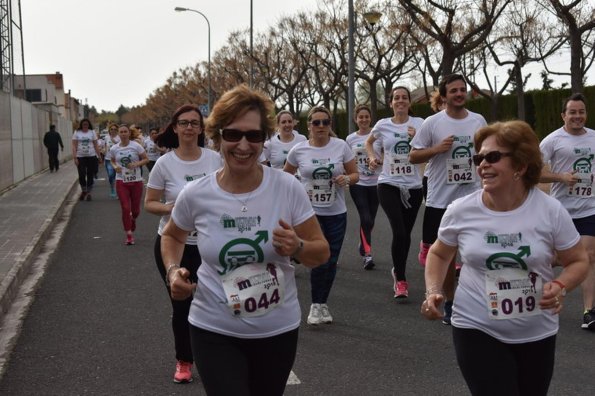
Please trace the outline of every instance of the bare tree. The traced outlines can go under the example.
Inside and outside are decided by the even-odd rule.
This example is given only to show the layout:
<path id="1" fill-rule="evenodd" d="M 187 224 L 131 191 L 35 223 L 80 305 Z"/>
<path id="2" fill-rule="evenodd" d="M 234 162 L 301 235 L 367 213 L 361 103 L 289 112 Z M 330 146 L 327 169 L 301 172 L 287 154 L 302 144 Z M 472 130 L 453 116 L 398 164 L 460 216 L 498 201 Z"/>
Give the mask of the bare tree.
<path id="1" fill-rule="evenodd" d="M 582 91 L 588 71 L 592 65 L 595 59 L 595 5 L 592 1 L 578 0 L 540 0 L 540 3 L 556 17 L 563 24 L 562 34 L 567 37 L 570 49 L 570 73 L 550 71 L 544 61 L 544 65 L 548 73 L 559 75 L 571 75 L 571 88 L 573 92 L 578 92 Z"/>
<path id="2" fill-rule="evenodd" d="M 400 5 L 409 15 L 411 19 L 418 29 L 411 29 L 412 38 L 417 42 L 420 48 L 425 48 L 429 37 L 437 42 L 443 50 L 437 68 L 432 65 L 433 61 L 426 52 L 422 52 L 427 69 L 433 81 L 433 85 L 437 85 L 441 76 L 452 73 L 457 59 L 481 45 L 488 36 L 495 22 L 507 6 L 513 0 L 469 0 L 465 1 L 455 0 L 399 0 Z"/>

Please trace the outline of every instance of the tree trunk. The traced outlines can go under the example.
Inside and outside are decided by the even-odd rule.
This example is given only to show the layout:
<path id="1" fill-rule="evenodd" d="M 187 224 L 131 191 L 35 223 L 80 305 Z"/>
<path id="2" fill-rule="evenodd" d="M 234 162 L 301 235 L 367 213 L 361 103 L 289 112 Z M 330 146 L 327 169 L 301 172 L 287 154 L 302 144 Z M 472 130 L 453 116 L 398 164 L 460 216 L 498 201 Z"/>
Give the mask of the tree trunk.
<path id="1" fill-rule="evenodd" d="M 582 92 L 583 88 L 583 78 L 581 64 L 582 44 L 581 39 L 581 35 L 578 29 L 569 26 L 569 38 L 571 53 L 571 62 L 570 66 L 571 76 L 571 89 L 573 93 L 577 93 Z"/>
<path id="2" fill-rule="evenodd" d="M 377 97 L 378 99 L 377 90 L 377 85 L 375 80 L 369 81 L 370 99 L 371 120 L 376 120 L 377 112 Z"/>
<path id="3" fill-rule="evenodd" d="M 525 121 L 526 119 L 525 111 L 524 94 L 523 78 L 522 74 L 522 70 L 518 62 L 513 69 L 516 87 L 518 117 L 518 119 Z"/>

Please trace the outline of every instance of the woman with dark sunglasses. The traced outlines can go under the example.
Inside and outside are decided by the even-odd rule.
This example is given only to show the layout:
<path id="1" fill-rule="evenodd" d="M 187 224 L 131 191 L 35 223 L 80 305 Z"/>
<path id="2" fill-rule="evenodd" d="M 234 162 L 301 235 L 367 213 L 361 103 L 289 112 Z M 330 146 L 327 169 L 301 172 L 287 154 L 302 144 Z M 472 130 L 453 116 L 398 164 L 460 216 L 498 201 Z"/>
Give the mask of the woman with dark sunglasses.
<path id="1" fill-rule="evenodd" d="M 290 263 L 291 255 L 308 267 L 314 267 L 326 261 L 329 255 L 328 247 L 305 192 L 297 180 L 284 172 L 262 165 L 259 161 L 264 142 L 274 129 L 274 122 L 269 116 L 273 109 L 273 102 L 262 94 L 243 85 L 225 93 L 214 106 L 207 122 L 206 131 L 220 149 L 223 160 L 223 168 L 187 185 L 178 196 L 169 221 L 162 234 L 161 250 L 172 299 L 187 299 L 194 294 L 189 315 L 192 348 L 199 373 L 207 394 L 220 395 L 282 395 L 296 355 L 298 332 L 301 317 L 293 267 Z M 195 283 L 191 281 L 189 271 L 179 266 L 187 234 L 196 229 L 198 247 L 202 258 Z"/>
<path id="2" fill-rule="evenodd" d="M 335 277 L 337 269 L 337 263 L 345 234 L 347 218 L 347 209 L 345 203 L 345 187 L 357 183 L 360 178 L 355 161 L 355 156 L 346 142 L 335 137 L 331 127 L 331 114 L 329 110 L 323 107 L 313 107 L 308 114 L 308 119 L 309 140 L 300 143 L 293 148 L 288 155 L 284 170 L 292 174 L 299 170 L 301 177 L 301 181 L 307 193 L 323 231 L 325 237 L 329 244 L 331 253 L 329 260 L 322 266 L 312 269 L 310 277 L 312 302 L 307 320 L 307 324 L 314 325 L 325 323 L 332 323 L 333 318 L 328 307 L 327 302 Z"/>
<path id="3" fill-rule="evenodd" d="M 394 88 L 391 93 L 391 105 L 393 112 L 393 117 L 382 119 L 376 124 L 366 142 L 370 169 L 376 169 L 382 165 L 382 171 L 378 179 L 378 195 L 380 203 L 390 223 L 392 234 L 391 254 L 393 263 L 392 274 L 394 298 L 399 299 L 408 299 L 408 284 L 406 276 L 406 267 L 411 241 L 411 235 L 423 197 L 422 188 L 422 176 L 420 165 L 410 164 L 408 157 L 410 150 L 409 143 L 424 122 L 422 118 L 412 116 L 410 91 L 405 87 L 401 86 Z M 377 141 L 383 146 L 384 158 L 379 157 L 374 150 L 374 145 Z"/>
<path id="4" fill-rule="evenodd" d="M 439 227 L 438 238 L 429 250 L 425 272 L 426 296 L 420 311 L 428 319 L 436 320 L 443 316 L 439 306 L 446 300 L 442 287 L 451 262 L 458 250 L 463 262 L 451 320 L 455 350 L 459 366 L 472 395 L 546 395 L 553 374 L 556 336 L 560 311 L 563 307 L 566 293 L 578 286 L 588 273 L 588 256 L 570 216 L 560 202 L 544 193 L 537 187 L 542 167 L 542 159 L 537 136 L 525 121 L 511 121 L 482 127 L 473 138 L 477 154 L 473 158 L 483 188 L 453 202 L 446 210 Z M 553 269 L 552 263 L 557 256 L 564 268 L 557 276 Z"/>
<path id="5" fill-rule="evenodd" d="M 150 213 L 161 216 L 154 247 L 154 255 L 158 270 L 165 284 L 169 296 L 170 289 L 166 279 L 166 266 L 161 253 L 161 237 L 180 192 L 188 184 L 213 172 L 223 166 L 219 153 L 204 148 L 204 120 L 196 105 L 183 105 L 176 110 L 164 131 L 153 138 L 156 146 L 171 150 L 157 159 L 149 175 L 145 198 L 145 210 Z M 171 320 L 174 338 L 176 368 L 173 379 L 174 383 L 187 383 L 192 381 L 192 367 L 194 359 L 192 354 L 188 316 L 192 300 L 191 296 L 183 300 L 175 300 L 170 297 L 173 310 Z M 196 283 L 198 269 L 201 264 L 201 258 L 196 243 L 195 232 L 187 236 L 179 266 L 188 270 L 191 282 Z"/>
<path id="6" fill-rule="evenodd" d="M 372 233 L 379 204 L 377 189 L 379 170 L 370 168 L 366 148 L 366 141 L 369 137 L 372 129 L 371 109 L 368 106 L 359 104 L 355 108 L 355 112 L 354 120 L 359 129 L 346 137 L 346 142 L 354 153 L 359 175 L 359 181 L 355 184 L 351 185 L 349 189 L 350 194 L 358 212 L 360 220 L 359 235 L 359 244 L 358 248 L 360 256 L 363 258 L 363 269 L 370 270 L 374 268 L 375 264 L 372 257 Z M 381 155 L 382 148 L 380 144 L 375 144 L 374 149 L 377 156 Z"/>

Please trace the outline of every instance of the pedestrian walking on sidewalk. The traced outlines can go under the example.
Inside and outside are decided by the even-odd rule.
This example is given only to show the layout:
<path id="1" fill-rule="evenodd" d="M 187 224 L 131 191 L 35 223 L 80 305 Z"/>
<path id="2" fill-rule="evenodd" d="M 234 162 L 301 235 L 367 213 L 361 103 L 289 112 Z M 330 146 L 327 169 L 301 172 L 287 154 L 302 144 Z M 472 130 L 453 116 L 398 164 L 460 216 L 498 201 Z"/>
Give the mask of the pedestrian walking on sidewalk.
<path id="1" fill-rule="evenodd" d="M 345 141 L 337 138 L 332 130 L 331 112 L 324 107 L 319 106 L 311 109 L 308 116 L 309 139 L 294 146 L 288 155 L 284 170 L 293 175 L 299 170 L 302 184 L 305 189 L 313 207 L 326 239 L 329 243 L 331 254 L 329 260 L 324 264 L 311 270 L 310 278 L 312 302 L 307 320 L 308 325 L 331 324 L 333 319 L 327 303 L 337 271 L 338 260 L 344 239 L 347 221 L 347 210 L 345 202 L 345 188 L 358 182 L 359 175 L 355 161 L 355 156 Z"/>
<path id="2" fill-rule="evenodd" d="M 437 239 L 429 250 L 425 271 L 426 297 L 420 311 L 426 318 L 435 320 L 443 317 L 439 306 L 446 300 L 442 286 L 458 248 L 463 264 L 454 301 L 452 320 L 453 339 L 458 364 L 472 395 L 547 395 L 554 368 L 556 335 L 559 327 L 559 314 L 563 308 L 566 293 L 578 286 L 587 274 L 589 263 L 587 253 L 569 214 L 562 204 L 537 188 L 543 163 L 537 136 L 527 123 L 520 121 L 511 121 L 482 127 L 475 135 L 474 142 L 477 153 L 472 158 L 483 188 L 450 203 L 440 222 Z M 564 268 L 557 276 L 551 264 L 557 256 Z"/>
<path id="3" fill-rule="evenodd" d="M 136 220 L 140 213 L 140 208 L 143 189 L 143 181 L 140 170 L 148 161 L 146 153 L 143 147 L 135 141 L 130 140 L 131 132 L 127 125 L 123 124 L 119 126 L 119 132 L 120 142 L 113 146 L 108 153 L 106 160 L 110 160 L 116 172 L 116 190 L 120 204 L 122 213 L 122 221 L 126 236 L 125 245 L 134 245 L 135 243 L 133 232 L 136 230 Z"/>
<path id="4" fill-rule="evenodd" d="M 52 124 L 49 131 L 45 133 L 43 141 L 44 145 L 47 149 L 49 159 L 49 163 L 50 173 L 54 172 L 59 170 L 59 162 L 58 155 L 59 149 L 64 150 L 64 146 L 62 141 L 61 136 L 55 129 L 55 125 Z"/>
<path id="5" fill-rule="evenodd" d="M 393 265 L 391 269 L 394 298 L 401 299 L 408 298 L 408 283 L 406 275 L 407 260 L 411 244 L 411 235 L 422 200 L 422 175 L 420 165 L 413 165 L 408 158 L 410 148 L 409 143 L 421 127 L 424 119 L 412 116 L 410 91 L 405 87 L 399 86 L 392 90 L 390 103 L 393 111 L 393 117 L 383 119 L 378 121 L 367 141 L 368 157 L 371 169 L 382 166 L 382 172 L 378 180 L 378 194 L 381 206 L 386 214 L 390 224 L 392 233 L 391 254 Z M 384 158 L 378 157 L 373 148 L 375 142 L 382 143 Z"/>
<path id="6" fill-rule="evenodd" d="M 182 301 L 171 298 L 171 292 L 166 280 L 166 266 L 161 253 L 161 237 L 180 191 L 189 183 L 213 172 L 223 166 L 220 154 L 204 147 L 204 121 L 199 109 L 193 105 L 184 105 L 175 111 L 169 124 L 162 133 L 152 138 L 151 143 L 170 150 L 157 159 L 149 175 L 145 198 L 145 210 L 150 213 L 161 216 L 154 247 L 154 255 L 158 270 L 166 285 L 167 292 L 170 297 L 173 311 L 171 318 L 175 346 L 176 368 L 173 379 L 177 383 L 187 383 L 192 381 L 193 356 L 191 347 L 188 317 L 192 300 L 192 295 Z M 202 260 L 198 250 L 196 233 L 192 232 L 187 238 L 179 266 L 188 270 L 192 284 L 197 282 L 197 272 Z"/>
<path id="7" fill-rule="evenodd" d="M 91 192 L 93 188 L 95 175 L 97 172 L 101 156 L 98 144 L 98 139 L 97 135 L 93 129 L 91 122 L 87 119 L 82 119 L 79 124 L 79 128 L 74 132 L 72 140 L 72 154 L 78 171 L 79 181 L 81 188 L 80 200 L 91 201 Z"/>
<path id="8" fill-rule="evenodd" d="M 316 266 L 328 259 L 328 248 L 304 189 L 295 178 L 281 171 L 262 165 L 259 161 L 264 142 L 273 131 L 273 102 L 262 94 L 242 85 L 225 93 L 214 106 L 207 122 L 207 132 L 220 150 L 224 163 L 223 168 L 187 185 L 177 197 L 170 219 L 163 232 L 161 243 L 162 258 L 166 266 L 166 280 L 170 284 L 172 299 L 186 300 L 194 293 L 189 316 L 192 346 L 195 362 L 207 395 L 282 395 L 296 355 L 299 327 L 301 316 L 293 267 L 290 263 L 290 255 L 309 267 Z M 187 235 L 195 230 L 202 261 L 195 284 L 190 281 L 190 271 L 180 267 Z"/>

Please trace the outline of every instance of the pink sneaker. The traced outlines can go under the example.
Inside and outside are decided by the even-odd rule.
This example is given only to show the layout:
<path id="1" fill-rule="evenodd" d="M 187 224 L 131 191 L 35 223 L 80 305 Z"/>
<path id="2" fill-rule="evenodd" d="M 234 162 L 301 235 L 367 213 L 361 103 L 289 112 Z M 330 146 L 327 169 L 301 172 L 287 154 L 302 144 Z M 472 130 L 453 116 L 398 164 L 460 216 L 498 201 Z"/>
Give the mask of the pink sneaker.
<path id="1" fill-rule="evenodd" d="M 422 241 L 420 241 L 418 257 L 419 264 L 423 267 L 427 266 L 426 265 L 426 261 L 429 249 L 431 246 L 431 244 L 427 244 Z"/>
<path id="2" fill-rule="evenodd" d="M 127 245 L 134 245 L 135 243 L 135 242 L 134 238 L 132 234 L 128 234 L 125 243 Z"/>
<path id="3" fill-rule="evenodd" d="M 408 282 L 406 281 L 397 281 L 395 289 L 395 295 L 394 297 L 398 299 L 407 298 L 408 296 Z"/>
<path id="4" fill-rule="evenodd" d="M 193 381 L 192 374 L 191 370 L 192 370 L 193 363 L 181 361 L 179 359 L 176 364 L 176 369 L 173 381 L 176 383 L 188 383 Z"/>

